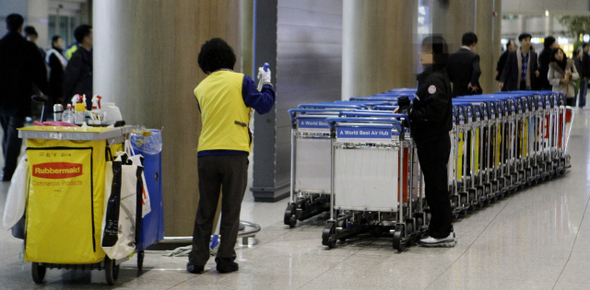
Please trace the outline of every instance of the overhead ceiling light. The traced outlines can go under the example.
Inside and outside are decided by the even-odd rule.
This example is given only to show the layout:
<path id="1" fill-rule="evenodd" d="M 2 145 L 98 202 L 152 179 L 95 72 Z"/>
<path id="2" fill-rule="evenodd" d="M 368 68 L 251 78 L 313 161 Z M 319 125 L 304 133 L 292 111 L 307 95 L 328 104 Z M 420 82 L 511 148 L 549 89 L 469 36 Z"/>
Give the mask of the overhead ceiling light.
<path id="1" fill-rule="evenodd" d="M 549 12 L 547 9 L 545 12 L 545 16 L 548 17 L 549 16 Z"/>

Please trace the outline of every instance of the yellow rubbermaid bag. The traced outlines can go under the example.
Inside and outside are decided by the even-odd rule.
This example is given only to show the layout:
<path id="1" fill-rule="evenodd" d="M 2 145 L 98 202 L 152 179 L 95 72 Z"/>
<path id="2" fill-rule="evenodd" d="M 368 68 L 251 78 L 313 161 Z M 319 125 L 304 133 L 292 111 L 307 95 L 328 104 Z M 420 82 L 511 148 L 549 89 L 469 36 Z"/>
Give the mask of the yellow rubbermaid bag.
<path id="1" fill-rule="evenodd" d="M 103 216 L 104 200 L 105 141 L 77 141 L 34 139 L 27 139 L 27 155 L 30 163 L 29 172 L 31 179 L 26 215 L 26 232 L 25 261 L 61 264 L 84 264 L 97 263 L 104 259 L 105 254 L 100 246 L 101 228 Z"/>

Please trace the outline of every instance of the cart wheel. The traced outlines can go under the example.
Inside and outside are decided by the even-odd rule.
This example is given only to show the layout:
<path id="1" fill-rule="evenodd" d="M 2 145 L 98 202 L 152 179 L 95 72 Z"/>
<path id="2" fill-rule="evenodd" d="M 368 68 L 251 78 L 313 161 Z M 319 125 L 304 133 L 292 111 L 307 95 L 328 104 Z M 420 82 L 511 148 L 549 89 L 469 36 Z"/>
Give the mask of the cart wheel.
<path id="1" fill-rule="evenodd" d="M 322 243 L 323 245 L 328 246 L 328 249 L 333 249 L 336 245 L 336 227 L 335 223 L 331 222 L 330 222 L 324 227 L 322 235 Z"/>
<path id="2" fill-rule="evenodd" d="M 284 224 L 287 225 L 291 228 L 295 227 L 296 223 L 297 223 L 296 210 L 296 204 L 292 203 L 289 203 L 285 211 L 284 216 Z"/>
<path id="3" fill-rule="evenodd" d="M 118 277 L 119 267 L 119 265 L 116 265 L 116 261 L 111 259 L 107 257 L 106 256 L 104 261 L 105 265 L 105 274 L 107 282 L 110 285 L 115 285 L 115 283 Z"/>
<path id="4" fill-rule="evenodd" d="M 416 224 L 418 228 L 418 229 L 422 227 L 424 224 L 423 218 L 421 217 L 417 217 L 416 220 Z"/>
<path id="5" fill-rule="evenodd" d="M 144 250 L 141 250 L 137 252 L 137 266 L 139 271 L 142 271 L 143 267 L 143 263 L 145 254 Z"/>
<path id="6" fill-rule="evenodd" d="M 346 219 L 344 220 L 343 220 L 338 223 L 339 227 L 340 227 L 345 230 L 348 229 L 348 220 Z M 348 239 L 346 237 L 342 237 L 342 238 L 337 239 L 342 242 L 344 242 Z"/>
<path id="7" fill-rule="evenodd" d="M 405 235 L 404 234 L 404 226 L 402 225 L 397 225 L 394 232 L 393 237 L 393 248 L 397 250 L 398 252 L 399 253 L 405 250 L 405 244 L 402 240 Z"/>
<path id="8" fill-rule="evenodd" d="M 35 261 L 32 265 L 32 277 L 34 282 L 38 284 L 42 283 L 45 275 L 46 273 L 46 267 L 36 262 Z"/>

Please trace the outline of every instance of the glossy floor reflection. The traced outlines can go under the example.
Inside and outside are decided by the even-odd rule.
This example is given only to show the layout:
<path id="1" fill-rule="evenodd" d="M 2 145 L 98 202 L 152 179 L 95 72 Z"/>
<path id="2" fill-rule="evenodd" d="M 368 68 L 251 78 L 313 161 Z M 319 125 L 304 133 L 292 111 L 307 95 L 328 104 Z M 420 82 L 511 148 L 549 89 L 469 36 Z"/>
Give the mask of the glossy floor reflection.
<path id="1" fill-rule="evenodd" d="M 304 222 L 299 222 L 296 228 L 288 229 L 282 222 L 287 200 L 274 203 L 254 203 L 250 193 L 243 202 L 242 219 L 258 223 L 262 226 L 255 246 L 237 248 L 240 269 L 238 273 L 220 274 L 214 269 L 214 261 L 210 261 L 202 275 L 194 275 L 185 271 L 186 258 L 165 257 L 161 251 L 149 251 L 146 255 L 143 273 L 138 273 L 134 259 L 122 264 L 117 288 L 126 289 L 374 289 L 378 288 L 401 289 L 588 289 L 590 284 L 590 213 L 588 207 L 590 195 L 590 123 L 590 110 L 575 109 L 576 116 L 569 146 L 573 166 L 564 176 L 524 190 L 488 206 L 455 223 L 458 240 L 456 247 L 443 249 L 412 247 L 400 255 L 392 251 L 390 239 L 369 236 L 350 239 L 330 251 L 321 245 L 321 232 L 327 215 L 322 215 Z M 1 230 L 0 238 L 0 289 L 25 289 L 32 288 L 65 289 L 108 288 L 103 271 L 82 271 L 48 270 L 44 285 L 35 285 L 31 278 L 31 264 L 19 260 L 22 243 L 11 236 L 8 231 Z M 8 184 L 3 182 L 0 186 L 0 214 L 3 210 Z"/>

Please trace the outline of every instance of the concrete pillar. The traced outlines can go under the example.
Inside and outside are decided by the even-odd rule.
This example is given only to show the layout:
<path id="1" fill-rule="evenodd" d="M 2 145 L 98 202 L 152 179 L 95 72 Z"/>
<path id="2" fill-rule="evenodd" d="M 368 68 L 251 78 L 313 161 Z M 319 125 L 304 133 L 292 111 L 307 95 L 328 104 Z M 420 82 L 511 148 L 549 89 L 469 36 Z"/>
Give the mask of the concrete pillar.
<path id="1" fill-rule="evenodd" d="M 48 12 L 49 0 L 29 0 L 27 4 L 27 15 L 23 15 L 25 18 L 25 26 L 29 25 L 35 27 L 38 34 L 38 38 L 36 43 L 39 47 L 46 48 L 51 46 L 50 40 L 48 38 Z"/>
<path id="2" fill-rule="evenodd" d="M 430 6 L 433 17 L 432 23 L 433 33 L 441 33 L 448 43 L 450 52 L 454 52 L 460 48 L 462 35 L 467 32 L 474 32 L 478 37 L 478 43 L 474 52 L 480 55 L 480 64 L 482 72 L 480 79 L 480 84 L 484 93 L 492 93 L 498 90 L 498 84 L 495 80 L 495 72 L 496 64 L 500 56 L 500 52 L 497 48 L 501 45 L 500 41 L 501 25 L 501 0 L 463 0 L 449 1 L 449 5 L 443 6 L 439 5 L 439 1 L 430 0 Z"/>
<path id="3" fill-rule="evenodd" d="M 354 96 L 374 94 L 396 87 L 414 87 L 416 83 L 415 78 L 419 46 L 413 45 L 412 41 L 420 43 L 421 39 L 412 39 L 417 32 L 416 26 L 412 24 L 417 22 L 418 1 L 379 1 L 343 0 L 343 45 L 342 98 L 347 99 Z M 448 1 L 448 5 L 438 0 L 425 0 L 420 3 L 428 8 L 431 26 L 429 32 L 443 35 L 448 42 L 450 53 L 455 51 L 461 47 L 461 38 L 464 33 L 471 31 L 477 33 L 479 41 L 475 52 L 481 56 L 482 75 L 479 80 L 485 93 L 491 93 L 497 90 L 495 79 L 495 65 L 500 54 L 497 48 L 500 47 L 501 7 L 501 0 L 464 0 Z"/>
<path id="4" fill-rule="evenodd" d="M 206 75 L 199 69 L 197 59 L 200 47 L 205 41 L 214 37 L 224 38 L 234 49 L 237 59 L 235 70 L 239 72 L 241 63 L 240 44 L 240 0 L 222 0 L 218 1 L 196 0 L 162 1 L 158 0 L 102 0 L 93 2 L 94 64 L 94 93 L 103 96 L 103 100 L 116 103 L 128 124 L 141 124 L 151 128 L 163 128 L 162 174 L 165 221 L 165 232 L 167 236 L 191 236 L 198 200 L 197 156 L 196 152 L 201 126 L 200 118 L 193 90 Z"/>
<path id="5" fill-rule="evenodd" d="M 418 6 L 418 1 L 407 1 L 403 0 L 387 1 L 353 0 L 343 0 L 342 78 L 342 99 L 346 100 L 351 97 L 376 94 L 393 88 L 408 87 L 416 87 L 414 66 L 417 53 L 413 45 L 413 36 L 416 29 L 415 25 Z"/>

